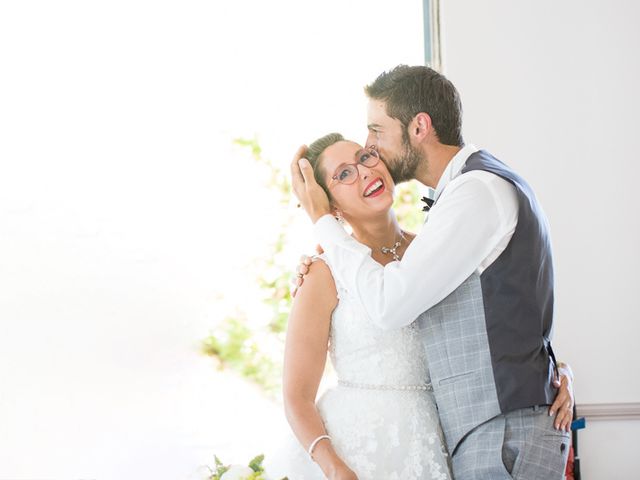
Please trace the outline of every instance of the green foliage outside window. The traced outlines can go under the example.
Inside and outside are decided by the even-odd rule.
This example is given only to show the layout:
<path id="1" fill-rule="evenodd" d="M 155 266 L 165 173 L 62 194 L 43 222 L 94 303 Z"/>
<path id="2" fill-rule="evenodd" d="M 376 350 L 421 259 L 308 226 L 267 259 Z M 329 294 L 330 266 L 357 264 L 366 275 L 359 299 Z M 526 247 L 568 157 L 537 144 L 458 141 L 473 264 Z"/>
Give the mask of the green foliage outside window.
<path id="1" fill-rule="evenodd" d="M 293 220 L 289 207 L 293 195 L 289 178 L 289 173 L 263 157 L 261 148 L 257 139 L 236 139 L 234 143 L 249 150 L 254 160 L 263 168 L 268 170 L 266 188 L 276 192 L 283 211 L 282 224 L 267 256 L 256 259 L 258 275 L 253 281 L 259 286 L 263 303 L 269 316 L 266 322 L 260 323 L 261 327 L 256 327 L 256 322 L 250 322 L 246 311 L 239 307 L 236 313 L 223 319 L 203 342 L 201 351 L 215 358 L 220 368 L 232 369 L 244 377 L 259 385 L 271 396 L 280 392 L 285 331 L 292 301 L 290 290 L 290 284 L 296 265 L 285 264 L 283 252 L 288 248 L 286 234 Z M 399 222 L 405 230 L 416 232 L 420 229 L 424 218 L 420 211 L 418 189 L 415 181 L 397 186 L 394 206 Z M 270 348 L 265 347 L 267 342 Z"/>

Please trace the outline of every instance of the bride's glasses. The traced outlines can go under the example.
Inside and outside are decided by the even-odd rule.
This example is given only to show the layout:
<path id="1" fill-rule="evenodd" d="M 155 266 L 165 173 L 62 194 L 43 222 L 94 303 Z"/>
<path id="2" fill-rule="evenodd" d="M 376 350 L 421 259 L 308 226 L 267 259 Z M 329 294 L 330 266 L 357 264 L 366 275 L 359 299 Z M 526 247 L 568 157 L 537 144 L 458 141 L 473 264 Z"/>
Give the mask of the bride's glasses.
<path id="1" fill-rule="evenodd" d="M 365 149 L 360 150 L 355 154 L 357 161 L 349 164 L 342 164 L 331 178 L 332 180 L 329 185 L 330 188 L 334 181 L 347 185 L 352 184 L 358 179 L 358 165 L 362 165 L 369 168 L 377 165 L 380 160 L 378 152 L 373 145 Z"/>

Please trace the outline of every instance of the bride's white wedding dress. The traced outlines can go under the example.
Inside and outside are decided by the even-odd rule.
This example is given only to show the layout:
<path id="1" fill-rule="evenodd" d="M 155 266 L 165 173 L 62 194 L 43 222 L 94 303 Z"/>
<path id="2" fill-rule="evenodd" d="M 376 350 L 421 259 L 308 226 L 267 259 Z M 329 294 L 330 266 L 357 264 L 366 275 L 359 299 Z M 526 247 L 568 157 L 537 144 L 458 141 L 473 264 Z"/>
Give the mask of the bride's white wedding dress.
<path id="1" fill-rule="evenodd" d="M 341 285 L 336 285 L 339 301 L 333 313 L 331 324 L 329 354 L 338 378 L 338 385 L 326 391 L 318 400 L 317 406 L 336 451 L 358 476 L 359 480 L 398 480 L 429 479 L 446 480 L 451 478 L 433 393 L 430 389 L 426 355 L 414 324 L 399 330 L 385 331 L 373 325 L 355 299 Z M 287 475 L 290 480 L 324 479 L 322 472 L 293 437 L 288 448 L 280 452 L 267 472 L 275 479 Z"/>

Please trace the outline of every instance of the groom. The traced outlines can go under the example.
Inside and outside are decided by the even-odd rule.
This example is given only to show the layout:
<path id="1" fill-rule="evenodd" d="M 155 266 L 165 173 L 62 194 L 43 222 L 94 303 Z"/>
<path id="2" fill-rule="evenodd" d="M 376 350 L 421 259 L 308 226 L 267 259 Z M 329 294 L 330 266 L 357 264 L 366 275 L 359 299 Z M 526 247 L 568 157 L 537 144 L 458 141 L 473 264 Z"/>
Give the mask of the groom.
<path id="1" fill-rule="evenodd" d="M 369 99 L 367 144 L 376 147 L 397 183 L 413 179 L 435 189 L 435 198 L 424 227 L 407 250 L 403 259 L 383 267 L 371 258 L 369 249 L 352 239 L 330 214 L 329 200 L 316 182 L 302 146 L 292 163 L 293 189 L 314 223 L 315 236 L 328 257 L 333 273 L 359 300 L 374 323 L 385 329 L 400 328 L 418 319 L 428 357 L 431 380 L 456 479 L 563 479 L 569 447 L 568 423 L 571 419 L 572 398 L 563 392 L 554 404 L 557 367 L 550 340 L 553 322 L 553 267 L 547 221 L 530 186 L 516 173 L 487 152 L 464 144 L 461 132 L 461 101 L 453 84 L 441 74 L 425 66 L 400 66 L 382 74 L 365 90 Z"/>

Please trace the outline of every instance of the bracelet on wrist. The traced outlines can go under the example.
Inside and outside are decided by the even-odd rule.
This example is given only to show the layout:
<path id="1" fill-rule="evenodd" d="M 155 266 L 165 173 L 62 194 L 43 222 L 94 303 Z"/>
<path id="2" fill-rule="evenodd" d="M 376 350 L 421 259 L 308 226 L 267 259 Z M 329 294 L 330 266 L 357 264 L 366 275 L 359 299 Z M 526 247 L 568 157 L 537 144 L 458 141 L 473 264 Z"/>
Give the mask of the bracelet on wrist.
<path id="1" fill-rule="evenodd" d="M 316 438 L 310 445 L 308 449 L 308 453 L 312 460 L 313 460 L 313 452 L 316 446 L 320 441 L 325 439 L 331 441 L 331 437 L 330 436 L 325 434 L 326 435 L 321 435 Z"/>

